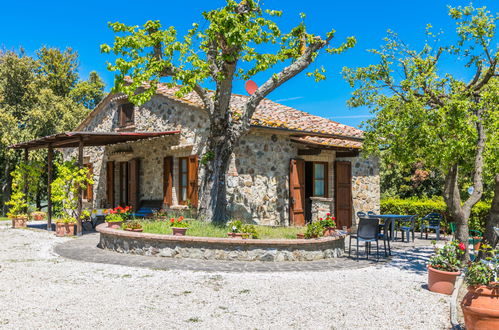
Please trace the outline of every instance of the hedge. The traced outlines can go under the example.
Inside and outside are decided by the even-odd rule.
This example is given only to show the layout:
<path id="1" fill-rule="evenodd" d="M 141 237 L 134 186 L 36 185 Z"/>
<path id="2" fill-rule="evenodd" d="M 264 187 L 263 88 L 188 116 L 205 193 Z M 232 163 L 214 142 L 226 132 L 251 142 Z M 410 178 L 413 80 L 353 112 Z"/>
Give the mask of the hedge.
<path id="1" fill-rule="evenodd" d="M 441 199 L 403 199 L 389 198 L 381 200 L 381 214 L 413 214 L 418 215 L 418 220 L 429 213 L 436 212 L 442 214 L 446 222 L 450 222 L 453 221 L 450 216 L 445 202 Z M 479 230 L 484 233 L 486 220 L 488 216 L 491 205 L 490 202 L 480 201 L 473 207 L 469 221 L 469 225 L 470 229 Z M 417 221 L 418 225 L 419 228 L 419 221 Z"/>

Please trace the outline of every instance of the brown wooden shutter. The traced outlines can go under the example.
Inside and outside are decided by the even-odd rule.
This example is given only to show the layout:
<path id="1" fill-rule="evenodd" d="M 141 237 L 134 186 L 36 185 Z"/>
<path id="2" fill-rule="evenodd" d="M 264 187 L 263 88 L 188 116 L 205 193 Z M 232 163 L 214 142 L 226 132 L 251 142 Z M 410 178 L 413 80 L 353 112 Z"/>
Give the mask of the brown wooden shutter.
<path id="1" fill-rule="evenodd" d="M 173 157 L 165 157 L 164 159 L 163 188 L 163 204 L 170 206 L 172 205 L 173 177 Z"/>
<path id="2" fill-rule="evenodd" d="M 139 180 L 140 172 L 140 158 L 136 158 L 128 161 L 128 203 L 132 208 L 135 213 L 138 209 L 139 205 L 139 200 L 140 184 Z"/>
<path id="3" fill-rule="evenodd" d="M 115 193 L 114 192 L 114 168 L 115 164 L 114 161 L 108 161 L 106 165 L 106 195 L 107 203 L 109 207 L 114 207 L 115 203 L 114 198 Z"/>
<path id="4" fill-rule="evenodd" d="M 188 186 L 187 193 L 189 202 L 192 206 L 197 208 L 198 204 L 198 159 L 197 155 L 193 155 L 188 157 Z"/>
<path id="5" fill-rule="evenodd" d="M 347 226 L 349 229 L 352 225 L 352 194 L 351 171 L 351 163 L 347 161 L 335 161 L 335 209 L 338 227 Z"/>
<path id="6" fill-rule="evenodd" d="M 93 184 L 88 183 L 86 189 L 86 197 L 87 201 L 92 201 L 93 199 Z M 88 168 L 88 176 L 91 180 L 93 177 L 93 164 L 88 164 L 84 165 Z"/>
<path id="7" fill-rule="evenodd" d="M 290 224 L 294 226 L 301 226 L 305 225 L 305 162 L 300 159 L 291 159 L 290 164 L 289 184 L 290 194 L 289 208 L 290 212 Z"/>

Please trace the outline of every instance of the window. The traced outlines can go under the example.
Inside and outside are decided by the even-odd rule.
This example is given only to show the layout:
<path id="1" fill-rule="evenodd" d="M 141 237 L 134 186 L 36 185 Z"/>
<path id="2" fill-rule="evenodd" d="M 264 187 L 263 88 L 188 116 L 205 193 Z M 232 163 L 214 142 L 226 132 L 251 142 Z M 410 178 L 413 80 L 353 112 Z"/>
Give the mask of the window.
<path id="1" fill-rule="evenodd" d="M 131 103 L 126 103 L 119 106 L 119 125 L 120 127 L 124 127 L 129 126 L 134 124 L 134 105 Z"/>
<path id="2" fill-rule="evenodd" d="M 327 163 L 317 162 L 313 162 L 313 196 L 318 197 L 327 197 L 328 193 L 328 187 L 327 183 L 328 173 L 328 168 Z"/>
<path id="3" fill-rule="evenodd" d="M 187 202 L 188 188 L 188 157 L 183 157 L 185 158 L 179 158 L 179 194 L 178 192 L 179 198 L 179 204 L 186 204 Z"/>

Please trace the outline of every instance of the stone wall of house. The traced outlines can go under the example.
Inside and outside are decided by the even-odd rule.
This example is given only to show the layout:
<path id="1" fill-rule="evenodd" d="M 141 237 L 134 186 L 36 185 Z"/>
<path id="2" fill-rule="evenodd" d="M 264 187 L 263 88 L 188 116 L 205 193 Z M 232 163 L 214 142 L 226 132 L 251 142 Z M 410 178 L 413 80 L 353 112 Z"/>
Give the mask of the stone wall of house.
<path id="1" fill-rule="evenodd" d="M 228 198 L 228 211 L 234 219 L 239 219 L 267 225 L 289 225 L 289 165 L 290 159 L 296 156 L 296 149 L 291 143 L 288 136 L 265 133 L 256 133 L 244 136 L 240 141 L 231 160 L 227 178 Z"/>
<path id="2" fill-rule="evenodd" d="M 334 199 L 332 198 L 315 197 L 311 197 L 312 209 L 312 221 L 316 221 L 320 219 L 321 218 L 326 218 L 327 214 L 329 213 L 333 214 L 334 203 Z"/>
<path id="3" fill-rule="evenodd" d="M 377 158 L 373 157 L 365 158 L 361 155 L 357 157 L 339 158 L 337 160 L 350 161 L 352 166 L 352 188 L 353 212 L 352 216 L 353 220 L 352 225 L 356 226 L 358 220 L 356 213 L 360 211 L 366 212 L 371 211 L 378 213 L 380 212 L 380 187 L 379 162 Z"/>

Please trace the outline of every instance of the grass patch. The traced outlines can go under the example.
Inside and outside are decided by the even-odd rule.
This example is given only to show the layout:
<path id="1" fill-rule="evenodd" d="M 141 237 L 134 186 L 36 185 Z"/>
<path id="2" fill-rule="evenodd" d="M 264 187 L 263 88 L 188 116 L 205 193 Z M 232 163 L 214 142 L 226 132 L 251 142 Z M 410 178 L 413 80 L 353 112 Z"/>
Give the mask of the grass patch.
<path id="1" fill-rule="evenodd" d="M 187 236 L 206 237 L 227 237 L 227 233 L 231 230 L 226 226 L 219 226 L 214 224 L 196 220 L 186 220 L 189 224 L 189 228 L 187 232 Z M 306 228 L 296 227 L 278 227 L 255 225 L 256 230 L 260 239 L 295 239 L 297 233 L 303 233 Z M 172 230 L 169 221 L 144 220 L 140 222 L 143 228 L 143 232 L 148 233 L 161 234 L 165 234 L 167 235 L 172 234 Z"/>
<path id="2" fill-rule="evenodd" d="M 10 219 L 7 217 L 0 217 L 0 221 L 6 221 Z"/>

